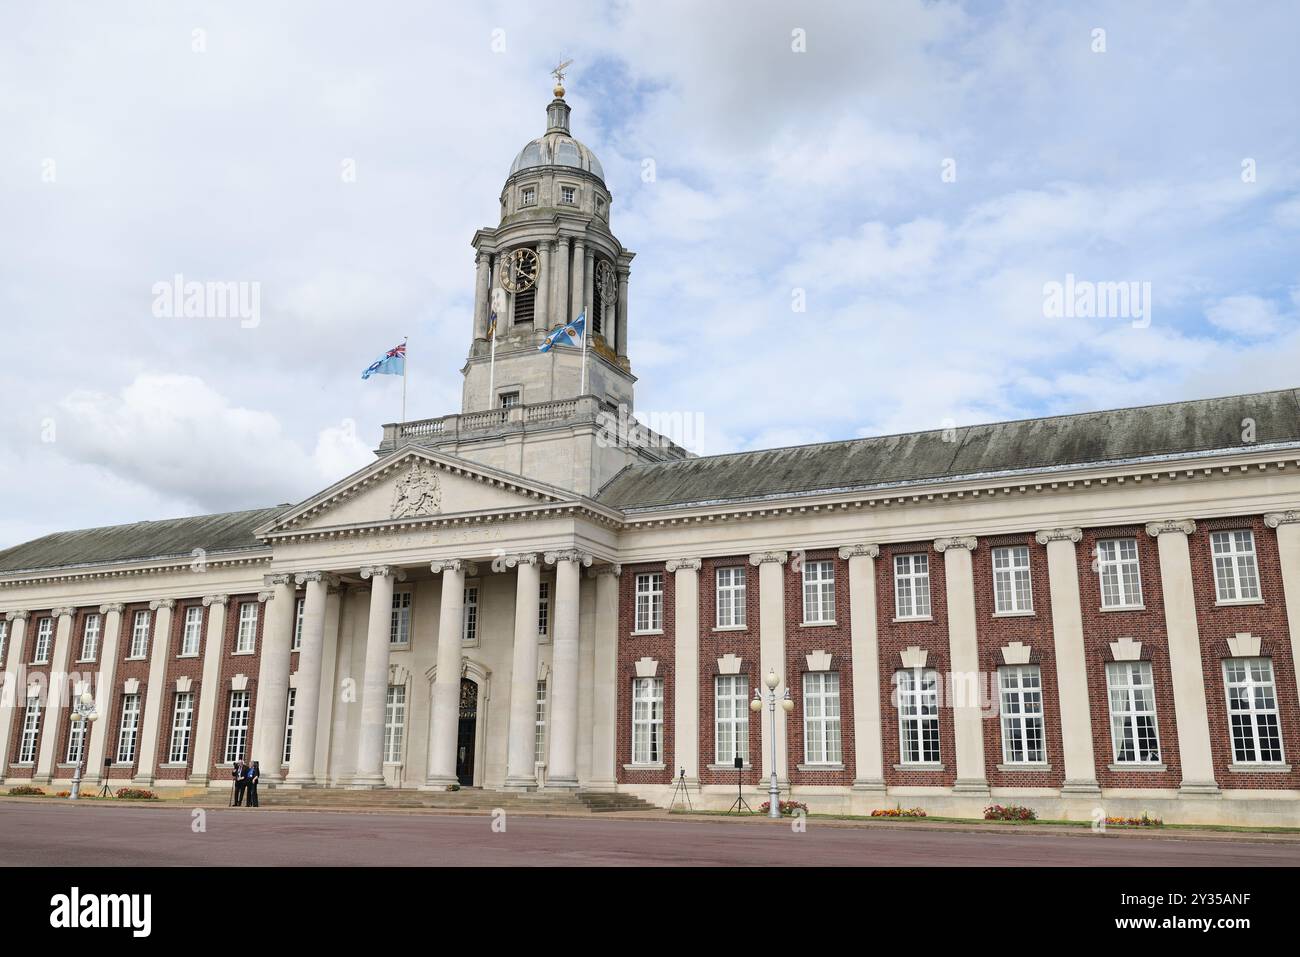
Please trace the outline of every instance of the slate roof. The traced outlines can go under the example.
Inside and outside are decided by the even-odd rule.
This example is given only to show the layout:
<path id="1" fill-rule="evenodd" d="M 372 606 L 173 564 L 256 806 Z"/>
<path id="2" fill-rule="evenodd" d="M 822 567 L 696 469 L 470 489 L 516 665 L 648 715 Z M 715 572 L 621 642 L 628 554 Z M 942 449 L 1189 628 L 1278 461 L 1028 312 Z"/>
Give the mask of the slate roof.
<path id="1" fill-rule="evenodd" d="M 214 514 L 55 533 L 0 551 L 0 574 L 57 567 L 128 561 L 142 561 L 173 558 L 190 558 L 193 549 L 200 548 L 212 553 L 260 547 L 262 543 L 253 534 L 254 530 L 286 510 L 286 505 L 269 508 Z"/>
<path id="2" fill-rule="evenodd" d="M 1300 443 L 1300 389 L 1278 391 L 957 428 L 955 441 L 945 441 L 944 430 L 877 437 L 630 466 L 611 479 L 595 496 L 600 503 L 626 510 L 757 499 L 770 496 L 891 485 L 961 477 L 1106 463 L 1281 443 Z M 1247 418 L 1255 421 L 1255 443 L 1243 442 L 1243 423 Z"/>

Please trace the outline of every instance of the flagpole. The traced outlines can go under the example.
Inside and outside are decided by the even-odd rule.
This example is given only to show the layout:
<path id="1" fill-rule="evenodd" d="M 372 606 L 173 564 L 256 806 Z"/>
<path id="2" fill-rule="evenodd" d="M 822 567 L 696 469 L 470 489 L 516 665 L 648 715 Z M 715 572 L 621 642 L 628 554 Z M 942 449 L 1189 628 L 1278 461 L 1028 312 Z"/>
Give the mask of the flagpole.
<path id="1" fill-rule="evenodd" d="M 404 350 L 403 359 L 403 369 L 402 410 L 401 421 L 404 425 L 406 421 L 406 401 L 407 379 L 407 361 L 406 350 Z M 403 344 L 406 345 L 409 337 L 404 337 Z"/>
<path id="2" fill-rule="evenodd" d="M 586 361 L 588 333 L 587 325 L 588 325 L 586 314 L 588 307 L 584 305 L 583 315 L 584 319 L 581 361 L 581 374 L 580 395 L 585 395 L 586 391 L 585 385 L 586 381 Z"/>

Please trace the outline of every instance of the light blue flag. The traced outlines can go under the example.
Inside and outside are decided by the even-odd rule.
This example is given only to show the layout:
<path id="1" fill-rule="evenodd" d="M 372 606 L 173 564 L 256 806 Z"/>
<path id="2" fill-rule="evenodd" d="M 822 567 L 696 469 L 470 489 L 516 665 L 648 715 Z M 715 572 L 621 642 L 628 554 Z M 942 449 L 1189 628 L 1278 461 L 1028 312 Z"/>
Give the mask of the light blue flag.
<path id="1" fill-rule="evenodd" d="M 362 380 L 368 379 L 372 375 L 405 375 L 406 342 L 403 342 L 372 363 L 362 374 Z"/>
<path id="2" fill-rule="evenodd" d="M 548 352 L 555 344 L 582 346 L 585 335 L 585 327 L 586 319 L 585 310 L 571 323 L 560 327 L 548 335 L 538 347 L 539 352 Z"/>

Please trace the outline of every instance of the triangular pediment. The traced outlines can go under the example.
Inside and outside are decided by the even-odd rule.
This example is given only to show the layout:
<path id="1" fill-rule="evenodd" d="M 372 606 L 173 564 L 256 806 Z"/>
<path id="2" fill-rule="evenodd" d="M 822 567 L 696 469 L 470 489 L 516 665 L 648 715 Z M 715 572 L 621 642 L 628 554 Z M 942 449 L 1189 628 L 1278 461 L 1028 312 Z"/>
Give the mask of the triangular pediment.
<path id="1" fill-rule="evenodd" d="M 349 528 L 424 522 L 452 516 L 502 513 L 573 501 L 578 497 L 559 489 L 431 450 L 406 447 L 393 452 L 283 513 L 273 522 L 258 531 L 264 536 L 313 531 L 329 528 Z"/>

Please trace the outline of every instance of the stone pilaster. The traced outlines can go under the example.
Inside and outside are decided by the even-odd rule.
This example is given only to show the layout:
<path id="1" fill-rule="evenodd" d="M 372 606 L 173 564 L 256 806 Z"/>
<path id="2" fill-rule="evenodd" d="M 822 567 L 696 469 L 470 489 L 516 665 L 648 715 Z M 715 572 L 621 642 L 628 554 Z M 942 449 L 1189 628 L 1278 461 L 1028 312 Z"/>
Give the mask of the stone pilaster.
<path id="1" fill-rule="evenodd" d="M 584 238 L 578 237 L 573 240 L 572 283 L 572 295 L 573 301 L 570 308 L 570 314 L 563 321 L 570 322 L 588 305 L 585 300 L 586 284 L 585 272 L 586 260 L 586 246 Z"/>
<path id="2" fill-rule="evenodd" d="M 629 269 L 625 266 L 619 266 L 617 270 L 618 285 L 616 317 L 617 329 L 616 337 L 617 341 L 616 346 L 617 355 L 625 358 L 628 354 L 628 297 Z"/>
<path id="3" fill-rule="evenodd" d="M 363 566 L 360 571 L 362 578 L 370 580 L 371 586 L 355 773 L 352 779 L 352 787 L 384 787 L 383 762 L 384 721 L 389 675 L 389 657 L 393 591 L 395 579 L 405 577 L 399 569 L 386 565 Z"/>
<path id="4" fill-rule="evenodd" d="M 339 583 L 335 576 L 319 571 L 297 574 L 295 583 L 305 586 L 302 637 L 297 674 L 294 731 L 289 770 L 285 783 L 301 787 L 317 784 L 316 743 L 320 705 L 321 673 L 325 639 L 325 613 L 328 590 Z"/>
<path id="5" fill-rule="evenodd" d="M 980 699 L 981 677 L 978 650 L 974 596 L 972 553 L 977 546 L 977 538 L 968 536 L 941 538 L 934 542 L 934 549 L 944 555 L 946 601 L 947 605 L 951 670 L 948 679 L 948 690 L 953 706 L 956 750 L 956 778 L 953 788 L 956 793 L 989 794 L 985 767 L 982 716 L 983 704 Z"/>
<path id="6" fill-rule="evenodd" d="M 473 334 L 475 339 L 485 339 L 486 335 L 490 305 L 489 297 L 490 269 L 490 256 L 485 252 L 477 252 L 476 257 L 476 271 L 474 317 L 474 330 Z"/>
<path id="7" fill-rule="evenodd" d="M 538 633 L 537 622 L 540 583 L 539 556 L 535 553 L 506 555 L 504 567 L 517 569 L 508 745 L 506 788 L 530 790 L 537 786 L 535 763 L 535 726 L 536 686 L 538 678 Z"/>
<path id="8" fill-rule="evenodd" d="M 551 252 L 553 244 L 549 239 L 538 242 L 539 269 L 534 309 L 534 329 L 550 331 L 551 323 L 551 275 L 552 265 Z"/>
<path id="9" fill-rule="evenodd" d="M 750 554 L 749 563 L 759 568 L 759 635 L 760 639 L 759 678 L 760 685 L 773 670 L 782 680 L 783 685 L 788 686 L 789 676 L 785 675 L 785 623 L 784 566 L 789 558 L 786 551 L 767 551 Z M 775 729 L 776 769 L 779 785 L 784 785 L 788 779 L 786 714 L 782 709 L 778 714 Z M 771 720 L 761 720 L 762 781 L 760 789 L 766 788 L 772 772 L 772 756 L 773 744 Z M 778 697 L 784 693 L 785 687 L 777 686 Z M 767 719 L 766 707 L 759 718 Z"/>
<path id="10" fill-rule="evenodd" d="M 590 569 L 588 573 L 596 582 L 593 683 L 592 762 L 590 789 L 611 791 L 617 788 L 617 755 L 616 748 L 618 721 L 617 689 L 618 607 L 618 579 L 621 573 L 621 565 L 607 564 Z"/>
<path id="11" fill-rule="evenodd" d="M 22 681 L 22 655 L 29 613 L 25 610 L 15 610 L 5 613 L 5 619 L 9 624 L 9 633 L 6 647 L 4 685 L 0 689 L 0 783 L 4 782 L 7 773 L 15 715 L 20 706 L 25 707 L 25 688 Z"/>
<path id="12" fill-rule="evenodd" d="M 674 662 L 674 751 L 679 771 L 684 771 L 687 784 L 698 785 L 699 773 L 699 572 L 702 564 L 700 558 L 682 558 L 667 561 L 665 571 L 674 574 L 675 639 Z"/>
<path id="13" fill-rule="evenodd" d="M 203 668 L 194 735 L 194 752 L 192 769 L 189 784 L 204 786 L 210 783 L 212 764 L 212 742 L 217 714 L 222 703 L 222 690 L 219 683 L 229 596 L 223 594 L 205 596 L 202 603 L 207 609 L 207 625 L 204 640 Z"/>
<path id="14" fill-rule="evenodd" d="M 150 608 L 154 613 L 150 634 L 150 662 L 138 748 L 137 770 L 132 783 L 147 787 L 154 783 L 161 724 L 167 698 L 165 680 L 175 599 L 151 601 Z"/>
<path id="15" fill-rule="evenodd" d="M 856 544 L 839 549 L 839 557 L 848 562 L 852 661 L 855 768 L 854 790 L 884 791 L 881 706 L 880 701 L 879 651 L 876 594 L 875 561 L 879 556 L 879 547 L 874 544 Z"/>
<path id="16" fill-rule="evenodd" d="M 581 569 L 590 566 L 593 560 L 591 555 L 575 548 L 546 553 L 545 563 L 556 565 L 556 598 L 553 632 L 552 673 L 549 704 L 550 708 L 549 748 L 546 784 L 553 788 L 577 788 L 577 769 L 579 634 L 579 597 Z"/>
<path id="17" fill-rule="evenodd" d="M 554 272 L 553 295 L 554 299 L 551 312 L 552 320 L 557 323 L 570 321 L 574 318 L 569 312 L 570 253 L 568 238 L 560 237 L 556 245 L 556 254 L 553 266 Z"/>
<path id="18" fill-rule="evenodd" d="M 296 620 L 296 592 L 292 574 L 273 574 L 264 576 L 264 583 L 273 599 L 266 609 L 259 668 L 252 750 L 253 758 L 258 761 L 262 783 L 272 785 L 283 781 L 283 744 L 286 721 L 292 646 Z"/>
<path id="19" fill-rule="evenodd" d="M 1290 644 L 1293 662 L 1300 668 L 1300 509 L 1265 514 L 1265 526 L 1277 530 L 1277 540 L 1287 619 L 1290 624 Z"/>
<path id="20" fill-rule="evenodd" d="M 99 670 L 94 694 L 99 718 L 90 725 L 83 779 L 83 787 L 95 786 L 101 782 L 107 740 L 111 730 L 109 726 L 113 714 L 114 687 L 124 605 L 120 603 L 101 604 L 99 611 L 103 620 L 103 639 L 99 657 Z"/>
<path id="21" fill-rule="evenodd" d="M 477 574 L 474 564 L 458 559 L 442 559 L 431 563 L 431 572 L 441 576 L 441 586 L 437 654 L 437 667 L 432 693 L 432 726 L 429 741 L 425 788 L 440 789 L 457 783 L 456 758 L 462 654 L 462 626 L 464 607 L 464 586 L 466 574 Z"/>
<path id="22" fill-rule="evenodd" d="M 1176 725 L 1182 776 L 1180 794 L 1191 796 L 1216 795 L 1220 793 L 1214 773 L 1199 632 L 1196 613 L 1188 538 L 1197 528 L 1192 519 L 1149 522 L 1146 527 L 1147 534 L 1157 539 L 1176 717 Z"/>

